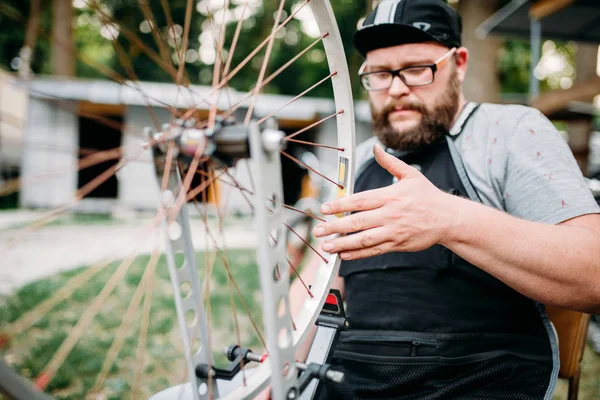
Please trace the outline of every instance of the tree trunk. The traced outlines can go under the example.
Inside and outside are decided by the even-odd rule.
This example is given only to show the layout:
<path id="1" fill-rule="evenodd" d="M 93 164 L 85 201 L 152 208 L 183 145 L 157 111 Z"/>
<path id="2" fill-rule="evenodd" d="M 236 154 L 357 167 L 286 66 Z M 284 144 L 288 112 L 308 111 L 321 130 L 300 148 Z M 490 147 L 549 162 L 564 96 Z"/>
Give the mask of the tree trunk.
<path id="1" fill-rule="evenodd" d="M 463 88 L 465 96 L 468 100 L 479 102 L 495 102 L 499 100 L 500 85 L 497 67 L 497 56 L 503 40 L 494 38 L 477 39 L 474 34 L 477 27 L 485 20 L 499 9 L 499 0 L 461 0 L 458 4 L 458 10 L 463 20 L 463 46 L 469 50 L 469 68 Z"/>
<path id="2" fill-rule="evenodd" d="M 73 76 L 75 73 L 75 50 L 73 38 L 73 31 L 72 24 L 74 12 L 72 4 L 72 0 L 53 0 L 52 15 L 52 55 L 51 59 L 52 71 L 54 75 L 63 76 Z"/>
<path id="3" fill-rule="evenodd" d="M 31 74 L 31 63 L 37 40 L 39 26 L 40 8 L 41 0 L 31 0 L 29 16 L 26 27 L 25 41 L 23 46 L 20 51 L 20 56 L 23 63 L 19 71 L 20 78 L 25 79 L 29 79 Z"/>

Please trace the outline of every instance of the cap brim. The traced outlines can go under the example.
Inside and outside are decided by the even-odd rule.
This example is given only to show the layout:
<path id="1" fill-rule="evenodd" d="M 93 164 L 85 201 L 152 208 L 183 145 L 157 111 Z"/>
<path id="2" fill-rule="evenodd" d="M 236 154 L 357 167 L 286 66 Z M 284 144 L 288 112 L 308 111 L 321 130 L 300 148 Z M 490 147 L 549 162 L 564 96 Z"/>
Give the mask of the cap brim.
<path id="1" fill-rule="evenodd" d="M 355 33 L 353 39 L 354 45 L 360 53 L 364 56 L 371 50 L 410 43 L 417 43 L 431 41 L 438 41 L 434 36 L 415 27 L 404 25 L 391 23 L 387 24 L 381 24 L 364 27 Z"/>

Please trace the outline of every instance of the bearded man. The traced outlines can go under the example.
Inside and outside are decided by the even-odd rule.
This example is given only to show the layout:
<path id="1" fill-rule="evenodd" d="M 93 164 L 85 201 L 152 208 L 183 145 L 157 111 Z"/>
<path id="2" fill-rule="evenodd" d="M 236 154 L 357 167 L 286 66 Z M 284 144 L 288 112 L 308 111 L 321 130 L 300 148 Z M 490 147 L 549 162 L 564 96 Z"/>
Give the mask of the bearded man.
<path id="1" fill-rule="evenodd" d="M 333 366 L 346 374 L 344 384 L 330 384 L 325 399 L 551 399 L 558 371 L 557 341 L 542 304 L 596 313 L 600 310 L 600 212 L 565 141 L 551 123 L 535 109 L 514 105 L 475 104 L 465 100 L 461 87 L 467 71 L 469 51 L 461 46 L 461 17 L 442 0 L 382 0 L 353 38 L 356 47 L 366 58 L 359 75 L 372 107 L 374 137 L 359 145 L 355 194 L 322 205 L 324 215 L 347 214 L 314 227 L 314 235 L 323 239 L 322 250 L 341 255 L 339 287 L 344 292 L 351 329 L 343 332 L 334 354 Z"/>

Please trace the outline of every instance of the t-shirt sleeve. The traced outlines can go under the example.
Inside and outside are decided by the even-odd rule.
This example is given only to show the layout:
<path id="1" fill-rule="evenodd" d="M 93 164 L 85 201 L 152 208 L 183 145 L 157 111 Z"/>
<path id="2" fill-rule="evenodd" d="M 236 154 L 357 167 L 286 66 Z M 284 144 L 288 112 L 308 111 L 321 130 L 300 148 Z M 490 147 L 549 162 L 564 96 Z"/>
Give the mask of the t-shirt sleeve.
<path id="1" fill-rule="evenodd" d="M 600 213 L 600 209 L 597 204 L 566 141 L 550 121 L 537 110 L 529 109 L 516 125 L 515 130 L 508 135 L 504 197 L 506 211 L 517 217 L 537 222 L 556 224 L 583 214 Z"/>

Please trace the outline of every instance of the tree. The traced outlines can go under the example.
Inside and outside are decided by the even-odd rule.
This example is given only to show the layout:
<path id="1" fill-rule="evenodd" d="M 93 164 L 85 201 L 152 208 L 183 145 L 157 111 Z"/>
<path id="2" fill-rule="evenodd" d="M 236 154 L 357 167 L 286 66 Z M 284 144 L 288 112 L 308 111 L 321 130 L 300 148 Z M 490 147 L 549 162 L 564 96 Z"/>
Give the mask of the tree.
<path id="1" fill-rule="evenodd" d="M 500 84 L 497 67 L 497 61 L 502 42 L 499 38 L 487 38 L 483 40 L 476 38 L 474 34 L 477 27 L 499 9 L 499 0 L 461 0 L 458 4 L 458 10 L 463 19 L 463 44 L 469 51 L 469 69 L 463 88 L 467 99 L 478 102 L 497 102 L 500 89 Z"/>
<path id="2" fill-rule="evenodd" d="M 73 43 L 73 30 L 72 26 L 73 20 L 73 9 L 72 0 L 53 0 L 52 5 L 52 54 L 51 59 L 52 71 L 54 75 L 63 76 L 73 76 L 75 73 L 75 49 Z"/>

